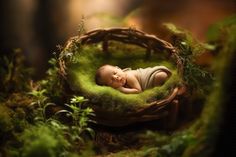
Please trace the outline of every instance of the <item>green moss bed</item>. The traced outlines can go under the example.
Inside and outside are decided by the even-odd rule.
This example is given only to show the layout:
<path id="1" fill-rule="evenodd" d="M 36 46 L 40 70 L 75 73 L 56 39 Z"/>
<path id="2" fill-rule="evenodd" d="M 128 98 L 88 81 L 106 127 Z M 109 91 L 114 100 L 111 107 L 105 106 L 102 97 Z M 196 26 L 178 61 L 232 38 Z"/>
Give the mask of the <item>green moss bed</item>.
<path id="1" fill-rule="evenodd" d="M 102 51 L 100 45 L 94 45 L 84 46 L 76 52 L 72 59 L 73 61 L 69 64 L 68 69 L 68 81 L 71 88 L 76 92 L 82 93 L 82 95 L 89 99 L 90 103 L 98 105 L 100 109 L 114 112 L 118 113 L 127 112 L 131 112 L 140 108 L 155 100 L 162 99 L 166 97 L 170 93 L 172 89 L 180 83 L 180 79 L 177 73 L 176 67 L 169 61 L 163 59 L 164 53 L 155 54 L 149 59 L 145 59 L 145 49 L 133 45 L 123 46 L 123 47 L 117 42 L 112 44 L 109 49 L 110 53 L 109 56 Z M 121 68 L 126 68 L 128 67 L 134 69 L 140 68 L 151 67 L 161 65 L 168 67 L 172 72 L 172 76 L 168 79 L 164 85 L 150 89 L 138 94 L 125 94 L 121 92 L 110 87 L 96 85 L 95 80 L 95 74 L 97 69 L 104 64 L 109 64 L 118 66 Z"/>

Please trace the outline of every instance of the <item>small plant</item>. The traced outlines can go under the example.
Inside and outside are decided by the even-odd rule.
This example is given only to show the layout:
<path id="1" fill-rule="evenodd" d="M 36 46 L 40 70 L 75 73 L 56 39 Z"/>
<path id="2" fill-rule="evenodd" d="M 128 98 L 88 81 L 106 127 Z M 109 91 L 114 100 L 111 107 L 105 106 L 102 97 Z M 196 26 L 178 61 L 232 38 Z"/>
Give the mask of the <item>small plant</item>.
<path id="1" fill-rule="evenodd" d="M 34 96 L 33 97 L 35 98 L 35 102 L 34 100 L 30 105 L 34 110 L 31 114 L 31 115 L 34 119 L 32 120 L 36 121 L 34 122 L 41 121 L 45 122 L 46 120 L 45 108 L 47 107 L 46 102 L 48 99 L 49 98 L 44 95 L 46 91 L 45 89 L 41 90 L 33 90 L 27 94 Z"/>
<path id="2" fill-rule="evenodd" d="M 70 99 L 70 104 L 64 104 L 71 110 L 61 110 L 55 113 L 53 117 L 47 118 L 46 115 L 46 111 L 47 107 L 52 106 L 56 106 L 56 104 L 47 102 L 48 98 L 48 97 L 45 96 L 46 91 L 45 89 L 41 90 L 34 90 L 31 92 L 29 94 L 35 97 L 36 99 L 37 100 L 30 105 L 36 107 L 34 110 L 33 115 L 33 122 L 37 125 L 46 126 L 50 128 L 54 128 L 54 131 L 61 132 L 62 130 L 65 137 L 71 145 L 70 146 L 71 149 L 75 149 L 76 150 L 80 149 L 80 146 L 78 149 L 74 147 L 79 146 L 84 143 L 85 143 L 84 138 L 87 132 L 89 135 L 93 137 L 94 135 L 94 131 L 89 127 L 88 126 L 88 122 L 89 122 L 93 121 L 89 119 L 89 116 L 93 116 L 93 110 L 90 108 L 83 108 L 83 104 L 88 100 L 83 97 L 79 96 L 74 96 L 74 97 Z M 67 124 L 63 124 L 60 120 L 57 119 L 59 114 L 63 113 L 67 116 L 73 119 L 71 125 Z"/>
<path id="3" fill-rule="evenodd" d="M 52 99 L 56 99 L 55 100 L 59 98 L 63 90 L 54 90 L 57 89 L 62 89 L 63 84 L 59 78 L 58 75 L 59 68 L 58 67 L 58 59 L 56 55 L 56 53 L 54 53 L 54 55 L 55 57 L 50 59 L 49 62 L 50 66 L 51 66 L 47 71 L 47 77 L 44 79 L 40 81 L 40 84 L 43 89 L 45 89 L 45 95 L 46 95 Z"/>
<path id="4" fill-rule="evenodd" d="M 32 91 L 27 94 L 29 94 L 33 96 L 37 99 L 37 103 L 40 105 L 47 100 L 47 97 L 44 95 L 46 91 L 45 89 L 41 90 L 32 90 Z"/>
<path id="5" fill-rule="evenodd" d="M 191 34 L 185 30 L 180 29 L 182 28 L 178 28 L 174 25 L 169 23 L 166 23 L 165 25 L 172 35 L 173 41 L 173 45 L 179 50 L 179 54 L 184 66 L 183 78 L 186 84 L 192 89 L 197 90 L 202 93 L 204 93 L 208 92 L 209 88 L 211 85 L 214 79 L 212 72 L 202 66 L 198 65 L 196 62 L 196 58 L 202 54 L 208 51 L 212 51 L 216 48 L 214 47 L 216 46 L 205 43 L 202 43 L 193 38 Z"/>
<path id="6" fill-rule="evenodd" d="M 24 90 L 28 90 L 29 86 L 28 85 L 29 79 L 32 73 L 32 69 L 28 67 L 26 67 L 25 62 L 25 58 L 21 49 L 17 48 L 18 49 L 14 49 L 8 52 L 1 52 L 0 55 L 0 61 L 1 65 L 0 70 L 0 100 L 4 101 L 3 100 L 7 97 L 7 95 L 13 92 L 18 92 Z"/>
<path id="7" fill-rule="evenodd" d="M 196 54 L 191 46 L 186 42 L 183 41 L 179 43 L 179 48 L 181 52 L 181 58 L 184 64 L 184 79 L 188 85 L 192 87 L 194 89 L 198 89 L 204 91 L 204 86 L 209 85 L 213 82 L 213 76 L 210 72 L 205 70 L 204 68 L 200 66 L 195 63 L 194 62 L 196 56 L 200 54 Z"/>
<path id="8" fill-rule="evenodd" d="M 94 132 L 88 125 L 89 122 L 94 122 L 88 117 L 93 116 L 94 116 L 93 110 L 92 109 L 88 107 L 83 109 L 83 102 L 84 104 L 88 100 L 83 97 L 79 96 L 74 96 L 74 97 L 70 99 L 70 104 L 64 104 L 71 109 L 70 111 L 66 110 L 61 110 L 56 113 L 56 115 L 62 113 L 66 113 L 67 116 L 72 118 L 72 125 L 67 129 L 67 133 L 71 142 L 78 143 L 84 143 L 84 141 L 82 137 L 86 132 L 89 133 L 90 136 L 94 137 Z"/>

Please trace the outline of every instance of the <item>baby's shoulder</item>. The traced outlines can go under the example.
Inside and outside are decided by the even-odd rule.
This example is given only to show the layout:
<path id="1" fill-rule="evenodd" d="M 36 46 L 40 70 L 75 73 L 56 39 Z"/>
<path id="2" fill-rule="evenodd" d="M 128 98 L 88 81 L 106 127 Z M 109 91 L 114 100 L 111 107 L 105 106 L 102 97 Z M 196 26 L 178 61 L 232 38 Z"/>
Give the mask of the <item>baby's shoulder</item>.
<path id="1" fill-rule="evenodd" d="M 127 71 L 123 71 L 128 75 L 134 75 L 136 72 L 136 70 L 129 70 Z"/>
<path id="2" fill-rule="evenodd" d="M 125 72 L 127 77 L 127 79 L 137 79 L 137 71 L 135 70 L 130 70 Z"/>

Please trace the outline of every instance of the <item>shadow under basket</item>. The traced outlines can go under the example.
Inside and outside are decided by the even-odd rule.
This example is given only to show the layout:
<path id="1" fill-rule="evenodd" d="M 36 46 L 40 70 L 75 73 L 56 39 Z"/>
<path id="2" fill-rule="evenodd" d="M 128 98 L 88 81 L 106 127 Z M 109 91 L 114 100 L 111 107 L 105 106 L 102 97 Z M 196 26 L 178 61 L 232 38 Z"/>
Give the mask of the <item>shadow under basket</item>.
<path id="1" fill-rule="evenodd" d="M 180 86 L 184 84 L 182 80 L 183 69 L 183 65 L 177 50 L 173 45 L 153 35 L 150 35 L 138 30 L 129 28 L 109 28 L 107 29 L 97 29 L 76 37 L 70 38 L 61 52 L 59 60 L 60 70 L 60 74 L 64 81 L 66 81 L 74 95 L 84 96 L 89 101 L 84 105 L 87 107 L 91 107 L 94 111 L 96 116 L 92 117 L 97 123 L 107 126 L 120 127 L 135 123 L 148 121 L 166 118 L 169 126 L 174 126 L 176 121 L 180 104 L 179 98 L 186 93 L 180 93 Z M 104 64 L 115 64 L 123 68 L 128 67 L 134 68 L 155 66 L 159 64 L 164 65 L 171 69 L 173 73 L 169 80 L 162 86 L 147 90 L 138 94 L 125 94 L 109 87 L 100 86 L 96 85 L 94 79 L 97 68 Z"/>

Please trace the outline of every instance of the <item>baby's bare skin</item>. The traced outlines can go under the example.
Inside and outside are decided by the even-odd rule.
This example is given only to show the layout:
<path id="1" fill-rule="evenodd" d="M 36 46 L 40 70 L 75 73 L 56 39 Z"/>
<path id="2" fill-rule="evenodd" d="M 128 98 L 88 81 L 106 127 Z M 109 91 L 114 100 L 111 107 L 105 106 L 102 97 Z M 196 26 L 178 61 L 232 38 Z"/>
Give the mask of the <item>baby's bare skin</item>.
<path id="1" fill-rule="evenodd" d="M 142 92 L 142 90 L 137 78 L 137 72 L 133 70 L 131 70 L 123 73 L 127 74 L 126 75 L 126 82 L 124 86 L 121 86 L 117 88 L 120 91 L 124 93 L 128 93 L 126 94 L 133 93 L 138 93 Z"/>

